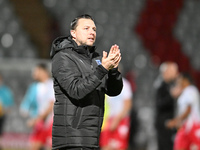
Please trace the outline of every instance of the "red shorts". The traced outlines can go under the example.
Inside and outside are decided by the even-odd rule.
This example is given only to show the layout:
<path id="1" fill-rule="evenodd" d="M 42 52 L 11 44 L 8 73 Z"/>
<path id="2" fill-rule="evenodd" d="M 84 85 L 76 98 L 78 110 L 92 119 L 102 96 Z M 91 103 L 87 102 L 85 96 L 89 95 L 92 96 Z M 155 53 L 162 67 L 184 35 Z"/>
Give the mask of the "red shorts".
<path id="1" fill-rule="evenodd" d="M 130 119 L 131 118 L 127 117 L 122 120 L 121 121 L 118 126 L 116 130 L 112 131 L 109 130 L 110 126 L 113 119 L 112 118 L 108 120 L 107 125 L 103 131 L 101 132 L 100 139 L 100 147 L 104 147 L 109 145 L 115 149 L 127 149 L 128 147 L 129 133 L 130 123 Z"/>
<path id="2" fill-rule="evenodd" d="M 37 122 L 33 129 L 33 131 L 30 136 L 30 142 L 39 142 L 43 144 L 44 145 L 51 147 L 52 145 L 52 122 L 47 124 L 44 123 L 44 121 L 40 121 L 38 122 Z"/>
<path id="3" fill-rule="evenodd" d="M 184 125 L 179 129 L 176 135 L 174 145 L 174 150 L 182 149 L 189 150 L 191 149 L 200 150 L 200 124 L 194 124 L 192 128 L 188 131 L 186 131 L 186 126 Z"/>

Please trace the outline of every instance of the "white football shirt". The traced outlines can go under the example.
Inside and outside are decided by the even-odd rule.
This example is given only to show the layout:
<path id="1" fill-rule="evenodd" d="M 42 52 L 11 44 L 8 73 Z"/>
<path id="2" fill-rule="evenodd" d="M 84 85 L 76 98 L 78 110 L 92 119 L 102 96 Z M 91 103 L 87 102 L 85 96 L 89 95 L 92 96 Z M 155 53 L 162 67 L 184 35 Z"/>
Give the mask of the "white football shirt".
<path id="1" fill-rule="evenodd" d="M 133 98 L 132 97 L 132 93 L 131 86 L 129 82 L 129 81 L 124 78 L 123 79 L 123 88 L 120 94 L 117 96 L 112 97 L 108 96 L 107 100 L 109 112 L 108 115 L 108 117 L 112 117 L 117 115 L 119 115 L 117 114 L 121 112 L 123 108 L 123 104 L 125 100 Z"/>
<path id="2" fill-rule="evenodd" d="M 44 112 L 48 107 L 50 103 L 51 102 L 53 101 L 54 103 L 55 99 L 53 86 L 53 82 L 52 79 L 50 79 L 45 82 L 39 82 L 37 86 L 37 101 L 39 114 L 43 114 Z"/>
<path id="3" fill-rule="evenodd" d="M 185 121 L 186 123 L 187 128 L 190 129 L 192 127 L 193 123 L 199 123 L 200 121 L 200 99 L 199 99 L 200 97 L 199 92 L 197 88 L 195 86 L 191 85 L 191 86 L 186 87 L 183 91 L 179 98 L 178 99 L 178 115 L 179 115 L 183 114 L 186 110 L 188 106 L 191 106 L 191 111 L 189 115 L 186 119 Z"/>

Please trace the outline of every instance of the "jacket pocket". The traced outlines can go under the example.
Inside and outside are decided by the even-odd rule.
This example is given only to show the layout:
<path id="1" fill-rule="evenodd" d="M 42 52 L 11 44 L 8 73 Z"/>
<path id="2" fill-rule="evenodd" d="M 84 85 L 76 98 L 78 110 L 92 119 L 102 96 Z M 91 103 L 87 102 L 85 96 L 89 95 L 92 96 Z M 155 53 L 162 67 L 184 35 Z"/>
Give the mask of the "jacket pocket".
<path id="1" fill-rule="evenodd" d="M 82 108 L 80 107 L 78 107 L 76 111 L 76 113 L 74 117 L 74 120 L 72 122 L 72 127 L 74 128 L 78 128 L 79 124 L 80 124 L 82 112 Z"/>

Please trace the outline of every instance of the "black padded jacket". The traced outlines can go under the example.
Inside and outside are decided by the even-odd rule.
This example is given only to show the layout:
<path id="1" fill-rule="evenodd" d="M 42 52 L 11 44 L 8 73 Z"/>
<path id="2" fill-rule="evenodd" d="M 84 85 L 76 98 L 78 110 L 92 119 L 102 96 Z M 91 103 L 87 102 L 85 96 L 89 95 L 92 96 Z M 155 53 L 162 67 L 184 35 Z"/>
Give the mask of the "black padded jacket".
<path id="1" fill-rule="evenodd" d="M 108 71 L 101 65 L 101 58 L 97 52 L 95 52 L 95 47 L 81 46 L 77 46 L 76 42 L 69 37 L 60 37 L 54 40 L 51 51 L 52 65 L 52 75 L 54 80 L 54 84 L 55 96 L 56 100 L 54 106 L 54 116 L 52 132 L 52 149 L 57 149 L 65 147 L 84 147 L 99 148 L 99 137 L 101 130 L 104 112 L 104 100 L 105 94 L 110 96 L 114 96 L 119 95 L 121 91 L 123 86 L 121 74 L 115 69 Z"/>

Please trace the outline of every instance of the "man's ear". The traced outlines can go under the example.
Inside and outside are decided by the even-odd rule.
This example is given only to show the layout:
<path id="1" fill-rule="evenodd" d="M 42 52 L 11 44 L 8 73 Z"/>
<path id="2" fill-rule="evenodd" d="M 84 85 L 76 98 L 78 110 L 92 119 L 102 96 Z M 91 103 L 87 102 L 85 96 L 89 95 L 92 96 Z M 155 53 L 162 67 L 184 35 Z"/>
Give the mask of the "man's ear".
<path id="1" fill-rule="evenodd" d="M 75 30 L 70 30 L 70 31 L 72 38 L 76 39 L 74 38 L 76 38 Z"/>

